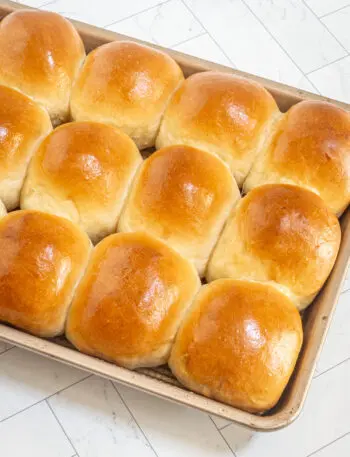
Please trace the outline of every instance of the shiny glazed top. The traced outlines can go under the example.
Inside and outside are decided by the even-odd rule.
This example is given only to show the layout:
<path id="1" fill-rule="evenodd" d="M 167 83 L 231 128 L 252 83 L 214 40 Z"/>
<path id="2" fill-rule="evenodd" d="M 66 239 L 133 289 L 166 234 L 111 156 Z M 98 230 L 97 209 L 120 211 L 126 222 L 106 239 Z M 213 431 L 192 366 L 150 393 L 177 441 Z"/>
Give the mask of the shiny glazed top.
<path id="1" fill-rule="evenodd" d="M 339 249 L 341 234 L 339 222 L 335 215 L 328 210 L 322 199 L 312 192 L 296 186 L 275 184 L 257 187 L 248 193 L 237 208 L 236 219 L 241 237 L 247 251 L 264 264 L 268 271 L 268 279 L 291 288 L 295 294 L 309 295 L 317 292 L 328 276 L 333 266 Z"/>
<path id="2" fill-rule="evenodd" d="M 169 338 L 172 337 L 180 316 L 200 284 L 199 279 L 190 263 L 165 244 L 141 232 L 110 235 L 96 246 L 85 276 L 79 286 L 68 317 L 66 333 L 68 338 L 83 352 L 92 353 L 111 360 L 117 360 L 121 357 L 131 357 L 142 356 L 169 342 Z"/>
<path id="3" fill-rule="evenodd" d="M 197 147 L 219 155 L 230 167 L 239 185 L 247 173 L 256 154 L 259 150 L 267 134 L 265 131 L 275 117 L 280 114 L 275 101 L 266 89 L 257 83 L 230 74 L 208 71 L 195 74 L 186 79 L 176 91 L 171 99 L 165 112 L 159 136 L 157 140 L 158 147 L 182 143 Z"/>
<path id="4" fill-rule="evenodd" d="M 33 148 L 40 139 L 52 129 L 51 123 L 48 115 L 45 110 L 34 102 L 28 97 L 15 90 L 4 86 L 0 86 L 0 179 L 9 178 L 9 173 L 14 173 L 27 164 L 33 152 Z"/>
<path id="5" fill-rule="evenodd" d="M 201 72 L 193 75 L 186 79 L 174 95 L 167 110 L 167 116 L 171 112 L 179 112 L 179 121 L 193 133 L 204 135 L 208 127 L 208 135 L 223 140 L 223 144 L 230 139 L 231 144 L 236 142 L 235 152 L 238 156 L 244 154 L 244 147 L 247 142 L 256 135 L 262 124 L 276 108 L 276 104 L 273 98 L 263 87 L 256 83 L 230 74 L 211 72 Z"/>
<path id="6" fill-rule="evenodd" d="M 301 319 L 297 310 L 290 300 L 271 286 L 252 282 L 222 279 L 213 282 L 202 288 L 178 333 L 170 359 L 170 365 L 173 370 L 185 384 L 209 396 L 252 412 L 260 412 L 270 408 L 277 402 L 286 385 L 293 370 L 301 347 L 303 336 Z"/>
<path id="7" fill-rule="evenodd" d="M 306 101 L 293 106 L 286 115 L 271 145 L 268 158 L 269 170 L 287 178 L 295 180 L 297 184 L 314 188 L 335 213 L 340 213 L 346 208 L 350 201 L 350 114 L 335 106 L 324 102 Z"/>
<path id="8" fill-rule="evenodd" d="M 171 57 L 162 52 L 140 44 L 125 41 L 108 43 L 97 48 L 88 55 L 73 90 L 71 104 L 72 112 L 74 118 L 85 120 L 95 116 L 96 120 L 106 117 L 110 120 L 127 117 L 134 121 L 152 118 L 154 122 L 158 122 L 167 101 L 172 92 L 183 78 L 181 69 Z M 79 118 L 75 117 L 78 112 Z"/>
<path id="9" fill-rule="evenodd" d="M 20 90 L 45 105 L 50 105 L 53 100 L 63 100 L 68 103 L 72 81 L 85 55 L 84 46 L 77 32 L 71 23 L 63 17 L 55 13 L 35 10 L 20 10 L 10 14 L 3 19 L 0 24 L 0 52 L 1 56 L 0 77 L 0 83 Z"/>
<path id="10" fill-rule="evenodd" d="M 124 189 L 135 169 L 137 163 L 141 162 L 141 157 L 137 148 L 131 139 L 121 131 L 112 126 L 94 122 L 71 122 L 57 128 L 42 142 L 33 159 L 29 171 L 29 178 L 35 177 L 35 186 L 42 186 L 60 198 L 74 201 L 80 210 L 84 206 L 100 208 L 115 205 L 114 201 Z"/>
<path id="11" fill-rule="evenodd" d="M 225 206 L 239 196 L 239 191 L 228 169 L 220 159 L 209 153 L 187 146 L 180 145 L 166 147 L 157 151 L 146 160 L 135 182 L 129 203 L 133 207 L 129 211 L 136 214 L 144 228 L 151 227 L 155 229 L 159 236 L 166 238 L 173 233 L 183 235 L 187 238 L 198 239 L 202 238 L 209 229 L 210 225 L 214 223 Z"/>
<path id="12" fill-rule="evenodd" d="M 63 331 L 62 325 L 65 319 L 65 312 L 71 298 L 75 286 L 82 273 L 88 258 L 90 247 L 90 242 L 87 236 L 68 220 L 37 211 L 16 211 L 9 214 L 0 220 L 0 319 L 30 332 L 43 336 L 52 336 L 57 330 Z"/>

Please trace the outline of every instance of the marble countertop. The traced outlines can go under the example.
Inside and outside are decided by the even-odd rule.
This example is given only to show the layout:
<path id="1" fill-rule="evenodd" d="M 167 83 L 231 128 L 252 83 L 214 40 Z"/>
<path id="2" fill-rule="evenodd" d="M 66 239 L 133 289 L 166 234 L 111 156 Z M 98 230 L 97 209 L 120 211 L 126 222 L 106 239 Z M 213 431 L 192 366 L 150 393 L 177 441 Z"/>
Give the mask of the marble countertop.
<path id="1" fill-rule="evenodd" d="M 0 342 L 0 457 L 7 457 L 149 457 L 212 456 L 263 457 L 350 457 L 350 275 L 348 275 L 324 349 L 303 411 L 299 419 L 286 429 L 272 433 L 253 433 L 224 420 L 147 395 Z M 350 0 L 171 0 L 160 2 L 156 0 L 52 0 L 24 0 L 28 5 L 60 13 L 69 17 L 165 46 L 350 103 Z"/>

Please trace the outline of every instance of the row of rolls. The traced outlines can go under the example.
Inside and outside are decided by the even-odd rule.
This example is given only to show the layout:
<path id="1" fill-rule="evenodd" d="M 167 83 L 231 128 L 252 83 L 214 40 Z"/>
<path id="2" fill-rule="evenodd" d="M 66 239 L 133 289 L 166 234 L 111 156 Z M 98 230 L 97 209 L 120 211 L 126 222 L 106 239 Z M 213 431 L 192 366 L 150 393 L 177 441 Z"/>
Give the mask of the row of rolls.
<path id="1" fill-rule="evenodd" d="M 271 94 L 258 83 L 223 72 L 200 72 L 185 79 L 179 65 L 164 52 L 128 41 L 106 43 L 85 56 L 84 44 L 72 24 L 55 13 L 21 10 L 4 17 L 0 24 L 0 200 L 0 320 L 38 336 L 53 337 L 64 333 L 78 350 L 128 368 L 149 367 L 167 364 L 179 381 L 189 389 L 250 412 L 261 413 L 277 404 L 294 369 L 302 345 L 303 329 L 300 314 L 312 301 L 333 269 L 342 235 L 338 219 L 350 202 L 350 113 L 329 103 L 303 100 L 282 114 Z M 156 148 L 145 160 L 139 151 Z"/>

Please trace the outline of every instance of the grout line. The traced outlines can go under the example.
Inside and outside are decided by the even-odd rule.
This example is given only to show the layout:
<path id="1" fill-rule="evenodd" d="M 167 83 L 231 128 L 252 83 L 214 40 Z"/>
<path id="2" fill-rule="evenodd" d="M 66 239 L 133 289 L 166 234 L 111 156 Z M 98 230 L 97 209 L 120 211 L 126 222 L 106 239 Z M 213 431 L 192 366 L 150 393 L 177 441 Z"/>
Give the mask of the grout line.
<path id="1" fill-rule="evenodd" d="M 221 437 L 226 444 L 228 448 L 232 453 L 234 456 L 235 457 L 236 457 L 236 455 L 232 448 L 230 446 L 225 437 L 222 435 L 221 430 L 222 429 L 219 429 L 210 415 L 208 415 L 209 418 L 218 432 Z M 229 425 L 231 425 L 230 423 Z"/>
<path id="2" fill-rule="evenodd" d="M 6 349 L 0 353 L 0 356 L 13 349 L 17 347 L 16 346 L 12 346 L 12 347 Z"/>
<path id="3" fill-rule="evenodd" d="M 129 407 L 119 391 L 115 385 L 112 381 L 110 381 L 117 394 L 127 410 L 133 419 L 139 429 L 144 437 L 146 441 L 154 453 L 156 457 L 158 457 L 158 455 L 147 436 L 145 433 Z"/>
<path id="4" fill-rule="evenodd" d="M 36 9 L 40 9 L 45 6 L 56 3 L 58 1 L 56 0 L 49 0 L 51 1 L 47 1 L 37 6 Z"/>
<path id="5" fill-rule="evenodd" d="M 52 394 L 51 394 L 44 399 L 46 400 L 74 386 L 80 383 L 93 376 L 91 373 L 86 376 L 78 381 L 75 382 L 71 384 L 70 385 L 63 388 Z"/>
<path id="6" fill-rule="evenodd" d="M 78 381 L 71 384 L 70 385 L 63 388 L 44 398 L 43 398 L 36 402 L 12 414 L 0 420 L 0 423 L 4 422 L 21 413 L 29 409 L 34 406 L 35 406 L 44 401 L 54 396 L 59 393 L 60 393 L 77 384 L 87 379 L 92 376 L 94 375 L 90 374 L 83 378 Z"/>
<path id="7" fill-rule="evenodd" d="M 187 4 L 184 0 L 181 0 L 182 3 L 185 7 L 192 15 L 198 22 L 202 27 L 204 30 L 211 38 L 219 48 L 231 64 L 233 67 L 237 68 L 237 65 L 233 61 L 227 54 L 217 41 L 209 32 L 202 22 Z"/>
<path id="8" fill-rule="evenodd" d="M 277 44 L 280 48 L 289 58 L 294 64 L 297 68 L 308 81 L 316 91 L 318 93 L 320 92 L 319 91 L 312 81 L 308 78 L 308 74 L 304 73 L 304 72 L 295 61 L 289 53 L 281 44 L 270 31 L 265 24 L 255 13 L 246 2 L 245 0 L 241 0 L 244 4 L 254 17 L 255 17 L 265 30 Z"/>
<path id="9" fill-rule="evenodd" d="M 349 57 L 349 55 L 346 55 L 334 60 L 334 61 L 327 63 L 309 72 L 308 72 L 306 76 L 308 76 L 313 73 L 324 68 L 340 61 Z"/>
<path id="10" fill-rule="evenodd" d="M 21 413 L 26 411 L 31 408 L 45 401 L 45 399 L 42 399 L 38 401 L 16 412 L 8 416 L 7 417 L 0 420 L 0 424 L 8 420 Z"/>
<path id="11" fill-rule="evenodd" d="M 159 7 L 163 5 L 172 1 L 173 0 L 164 0 L 166 1 L 162 1 L 155 5 L 153 5 L 149 7 L 132 14 L 123 18 L 108 24 L 104 25 L 103 28 L 106 28 L 118 23 L 119 23 L 125 20 L 130 19 L 140 14 Z"/>
<path id="12" fill-rule="evenodd" d="M 45 400 L 50 398 L 78 384 L 93 376 L 91 373 L 86 376 L 78 381 L 75 382 L 71 384 L 70 385 L 63 388 L 52 394 L 51 394 L 45 398 Z"/>
<path id="13" fill-rule="evenodd" d="M 233 422 L 231 422 L 219 428 L 220 432 L 221 431 L 233 424 Z"/>
<path id="14" fill-rule="evenodd" d="M 340 11 L 344 9 L 349 8 L 350 4 L 350 3 L 346 5 L 335 10 L 324 14 L 320 16 L 316 16 L 320 19 L 324 19 L 323 18 L 331 15 Z"/>
<path id="15" fill-rule="evenodd" d="M 350 361 L 350 357 L 347 358 L 340 362 L 321 372 L 314 376 L 313 379 L 316 379 L 322 375 L 326 373 L 343 364 L 349 361 Z"/>
<path id="16" fill-rule="evenodd" d="M 320 20 L 320 19 L 308 5 L 305 1 L 306 0 L 302 0 L 302 2 L 304 5 L 312 14 L 318 21 L 321 25 L 325 27 L 325 28 L 329 33 L 329 34 L 333 36 L 333 37 L 338 43 L 345 52 L 348 57 L 349 54 L 347 50 L 334 34 L 330 31 L 326 24 Z"/>
<path id="17" fill-rule="evenodd" d="M 64 434 L 71 445 L 73 450 L 74 450 L 75 454 L 79 454 L 78 453 L 70 438 L 65 430 L 63 426 L 59 420 L 53 409 L 47 399 L 46 398 L 45 402 L 50 410 L 52 414 L 58 423 Z"/>
<path id="18" fill-rule="evenodd" d="M 195 36 L 191 37 L 176 43 L 172 45 L 171 44 L 171 48 L 173 48 L 177 46 L 181 45 L 199 37 L 209 34 L 205 31 L 203 31 Z"/>
<path id="19" fill-rule="evenodd" d="M 307 457 L 310 457 L 316 454 L 320 451 L 326 448 L 332 444 L 342 439 L 348 435 L 350 434 L 350 432 L 348 432 L 343 435 L 337 438 L 323 446 L 315 451 L 313 451 L 310 455 L 309 453 Z"/>

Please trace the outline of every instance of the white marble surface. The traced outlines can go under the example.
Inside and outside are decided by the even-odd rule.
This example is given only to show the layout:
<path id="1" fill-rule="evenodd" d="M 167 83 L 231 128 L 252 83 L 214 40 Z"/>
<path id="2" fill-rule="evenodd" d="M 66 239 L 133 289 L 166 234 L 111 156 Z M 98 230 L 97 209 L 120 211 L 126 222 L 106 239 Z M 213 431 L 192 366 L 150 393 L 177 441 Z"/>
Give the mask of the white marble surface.
<path id="1" fill-rule="evenodd" d="M 287 429 L 274 433 L 254 434 L 225 420 L 167 402 L 40 357 L 0 342 L 0 457 L 105 457 L 114 456 L 157 457 L 208 456 L 266 457 L 350 457 L 350 278 L 346 281 L 302 416 Z M 350 0 L 171 0 L 161 2 L 157 0 L 94 0 L 26 0 L 28 5 L 59 12 L 67 16 L 179 50 L 200 57 L 260 75 L 350 103 Z"/>

